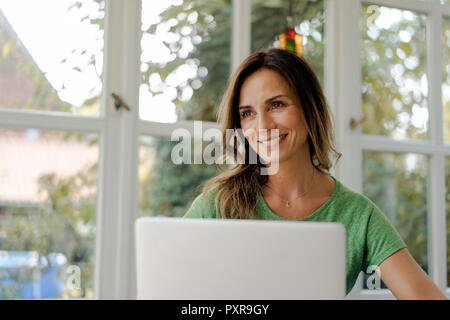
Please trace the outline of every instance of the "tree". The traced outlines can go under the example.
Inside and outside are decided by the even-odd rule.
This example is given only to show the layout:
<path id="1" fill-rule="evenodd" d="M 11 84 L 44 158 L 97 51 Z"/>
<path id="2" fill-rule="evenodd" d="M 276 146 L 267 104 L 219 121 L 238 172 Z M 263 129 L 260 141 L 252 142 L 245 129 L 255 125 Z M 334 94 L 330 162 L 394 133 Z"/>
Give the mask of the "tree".
<path id="1" fill-rule="evenodd" d="M 426 82 L 427 76 L 427 55 L 425 43 L 427 19 L 426 15 L 403 10 L 377 7 L 375 17 L 368 5 L 362 5 L 362 44 L 361 59 L 363 80 L 362 94 L 363 101 L 362 110 L 367 119 L 363 126 L 363 133 L 391 136 L 398 138 L 409 138 L 426 139 L 428 127 L 428 91 Z M 384 18 L 384 24 L 378 25 L 379 20 L 374 18 L 379 17 Z"/>

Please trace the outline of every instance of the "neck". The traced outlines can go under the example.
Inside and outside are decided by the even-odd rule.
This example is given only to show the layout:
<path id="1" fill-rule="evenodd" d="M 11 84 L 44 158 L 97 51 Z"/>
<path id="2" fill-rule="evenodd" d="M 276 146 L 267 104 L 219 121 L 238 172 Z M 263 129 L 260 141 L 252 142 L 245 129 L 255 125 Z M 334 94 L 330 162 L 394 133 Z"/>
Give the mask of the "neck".
<path id="1" fill-rule="evenodd" d="M 304 157 L 295 157 L 279 163 L 276 173 L 271 172 L 269 168 L 268 172 L 269 172 L 267 184 L 271 188 L 277 191 L 278 194 L 285 199 L 291 199 L 298 195 L 309 191 L 312 187 L 313 183 L 312 178 L 315 180 L 319 178 L 320 173 L 312 164 L 308 156 Z"/>

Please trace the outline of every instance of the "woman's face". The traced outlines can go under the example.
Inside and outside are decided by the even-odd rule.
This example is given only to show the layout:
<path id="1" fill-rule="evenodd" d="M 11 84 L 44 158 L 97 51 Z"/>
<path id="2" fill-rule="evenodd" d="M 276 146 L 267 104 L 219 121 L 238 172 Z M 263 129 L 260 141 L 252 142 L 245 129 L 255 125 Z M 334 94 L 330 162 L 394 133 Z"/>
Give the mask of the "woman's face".
<path id="1" fill-rule="evenodd" d="M 277 161 L 281 163 L 286 160 L 300 155 L 309 156 L 309 150 L 307 140 L 308 135 L 305 125 L 302 109 L 297 97 L 284 78 L 274 71 L 266 68 L 262 68 L 251 75 L 244 81 L 240 92 L 239 111 L 241 127 L 251 147 L 266 161 L 270 162 Z M 278 133 L 270 131 L 278 128 Z"/>

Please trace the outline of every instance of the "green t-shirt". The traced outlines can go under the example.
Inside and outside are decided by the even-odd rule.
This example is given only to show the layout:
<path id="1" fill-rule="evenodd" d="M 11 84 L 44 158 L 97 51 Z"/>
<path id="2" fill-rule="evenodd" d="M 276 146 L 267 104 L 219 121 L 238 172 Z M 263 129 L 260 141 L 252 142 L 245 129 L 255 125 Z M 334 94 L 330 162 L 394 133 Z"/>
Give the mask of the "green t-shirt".
<path id="1" fill-rule="evenodd" d="M 361 271 L 367 272 L 368 266 L 377 266 L 387 258 L 399 250 L 407 246 L 397 231 L 377 206 L 368 198 L 352 191 L 340 183 L 337 179 L 333 178 L 336 182 L 335 188 L 329 199 L 311 215 L 295 221 L 311 221 L 334 222 L 344 224 L 346 231 L 346 294 L 350 292 L 354 285 L 358 276 Z M 215 201 L 216 189 L 211 189 L 205 198 L 200 194 L 193 202 L 190 208 L 184 216 L 186 218 L 218 218 L 217 202 Z M 255 219 L 294 221 L 282 218 L 272 212 L 258 190 Z"/>

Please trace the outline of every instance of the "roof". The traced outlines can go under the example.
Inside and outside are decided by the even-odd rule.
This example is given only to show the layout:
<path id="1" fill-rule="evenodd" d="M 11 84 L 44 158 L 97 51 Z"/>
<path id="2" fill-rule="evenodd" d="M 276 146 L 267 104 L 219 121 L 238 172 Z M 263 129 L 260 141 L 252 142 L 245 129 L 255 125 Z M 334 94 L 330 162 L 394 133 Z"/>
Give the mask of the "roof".
<path id="1" fill-rule="evenodd" d="M 61 110 L 61 106 L 67 104 L 60 100 L 55 90 L 24 45 L 3 13 L 0 8 L 0 88 L 2 88 L 2 94 L 0 94 L 0 108 L 26 109 L 27 108 L 51 110 Z M 44 94 L 47 99 L 42 100 Z"/>

